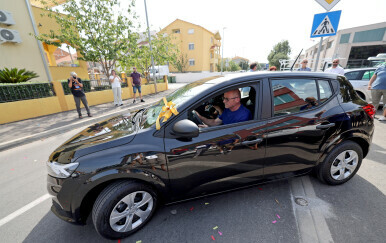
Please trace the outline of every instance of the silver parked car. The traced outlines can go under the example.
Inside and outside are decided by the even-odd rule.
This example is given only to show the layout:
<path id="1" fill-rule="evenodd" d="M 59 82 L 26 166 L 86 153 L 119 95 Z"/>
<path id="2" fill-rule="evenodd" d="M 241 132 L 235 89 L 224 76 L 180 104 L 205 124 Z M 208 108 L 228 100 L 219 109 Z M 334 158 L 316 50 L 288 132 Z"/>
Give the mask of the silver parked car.
<path id="1" fill-rule="evenodd" d="M 362 99 L 369 103 L 372 103 L 371 90 L 368 90 L 368 85 L 369 81 L 377 68 L 375 67 L 368 67 L 370 68 L 350 69 L 346 69 L 345 72 L 344 76 L 349 80 L 352 85 L 354 89 Z M 382 101 L 379 103 L 382 104 Z"/>

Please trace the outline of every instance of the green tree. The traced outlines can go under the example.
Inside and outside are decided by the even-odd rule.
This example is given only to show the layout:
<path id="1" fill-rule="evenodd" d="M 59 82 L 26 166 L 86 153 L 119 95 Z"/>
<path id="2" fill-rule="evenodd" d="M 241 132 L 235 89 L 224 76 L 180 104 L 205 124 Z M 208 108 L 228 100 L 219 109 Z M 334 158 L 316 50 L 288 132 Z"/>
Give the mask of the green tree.
<path id="1" fill-rule="evenodd" d="M 187 54 L 183 55 L 182 52 L 176 59 L 174 63 L 172 65 L 176 68 L 177 68 L 178 71 L 182 73 L 186 71 L 188 66 L 188 59 Z"/>
<path id="2" fill-rule="evenodd" d="M 234 71 L 239 71 L 240 69 L 239 65 L 237 65 L 234 61 L 230 61 L 229 64 L 229 68 L 228 66 L 229 71 L 236 72 Z"/>
<path id="3" fill-rule="evenodd" d="M 105 74 L 109 75 L 110 71 L 114 66 L 117 60 L 124 54 L 132 52 L 136 47 L 137 35 L 133 33 L 134 24 L 133 21 L 137 18 L 135 14 L 132 10 L 135 6 L 134 1 L 129 1 L 127 13 L 128 17 L 120 13 L 118 15 L 115 11 L 119 6 L 118 0 L 70 0 L 63 5 L 63 10 L 65 14 L 60 14 L 58 10 L 52 12 L 48 7 L 44 8 L 47 10 L 45 15 L 55 20 L 61 28 L 58 31 L 50 30 L 50 34 L 42 34 L 34 37 L 39 40 L 50 45 L 61 46 L 62 43 L 66 43 L 77 49 L 81 55 L 78 59 L 86 61 L 99 62 L 103 67 Z M 46 2 L 42 1 L 43 5 Z"/>
<path id="4" fill-rule="evenodd" d="M 289 43 L 287 39 L 276 44 L 271 51 L 267 58 L 270 66 L 275 66 L 279 69 L 280 68 L 280 64 L 279 59 L 289 59 L 289 55 L 291 54 L 291 48 L 289 45 Z"/>
<path id="5" fill-rule="evenodd" d="M 245 71 L 249 70 L 249 65 L 247 61 L 242 60 L 241 62 L 240 60 L 239 66 L 241 70 L 247 70 Z"/>
<path id="6" fill-rule="evenodd" d="M 177 46 L 173 44 L 171 40 L 168 36 L 158 33 L 155 35 L 151 35 L 152 52 L 150 51 L 150 47 L 147 41 L 140 43 L 137 48 L 126 54 L 121 57 L 117 64 L 124 70 L 130 72 L 131 67 L 136 66 L 139 71 L 149 80 L 150 69 L 152 65 L 151 60 L 151 55 L 153 55 L 155 65 L 164 65 L 169 63 L 174 63 L 177 59 L 178 51 Z M 147 32 L 142 34 L 147 36 Z"/>

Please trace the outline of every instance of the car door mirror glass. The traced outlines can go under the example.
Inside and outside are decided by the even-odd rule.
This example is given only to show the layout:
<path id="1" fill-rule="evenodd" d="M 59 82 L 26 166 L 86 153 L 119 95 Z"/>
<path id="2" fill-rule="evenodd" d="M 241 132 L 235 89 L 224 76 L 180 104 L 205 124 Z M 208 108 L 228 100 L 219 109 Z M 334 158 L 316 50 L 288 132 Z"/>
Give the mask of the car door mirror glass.
<path id="1" fill-rule="evenodd" d="M 173 125 L 172 134 L 180 138 L 190 138 L 197 137 L 199 134 L 199 129 L 197 125 L 193 122 L 187 119 L 185 119 L 177 122 Z"/>

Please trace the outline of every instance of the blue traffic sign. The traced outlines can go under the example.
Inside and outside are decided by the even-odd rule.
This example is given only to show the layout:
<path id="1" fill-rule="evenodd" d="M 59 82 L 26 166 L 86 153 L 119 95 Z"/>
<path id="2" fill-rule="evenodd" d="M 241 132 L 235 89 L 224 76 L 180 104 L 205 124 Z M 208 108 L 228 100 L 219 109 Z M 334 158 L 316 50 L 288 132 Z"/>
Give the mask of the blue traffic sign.
<path id="1" fill-rule="evenodd" d="M 311 38 L 336 35 L 337 31 L 338 31 L 338 27 L 341 14 L 341 10 L 337 11 L 329 12 L 324 13 L 316 14 L 315 13 L 314 17 L 311 34 Z"/>

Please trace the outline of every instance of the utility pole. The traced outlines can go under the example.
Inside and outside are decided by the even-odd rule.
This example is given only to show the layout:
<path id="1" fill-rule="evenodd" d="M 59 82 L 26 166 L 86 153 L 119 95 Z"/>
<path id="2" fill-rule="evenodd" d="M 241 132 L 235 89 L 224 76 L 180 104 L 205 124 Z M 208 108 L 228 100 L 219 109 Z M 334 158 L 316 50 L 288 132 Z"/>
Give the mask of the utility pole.
<path id="1" fill-rule="evenodd" d="M 146 0 L 144 0 L 145 9 L 147 25 L 148 33 L 149 44 L 151 56 L 152 69 L 154 81 L 155 91 L 156 94 L 157 92 L 157 84 L 156 80 L 155 71 L 154 60 L 152 51 L 151 38 L 149 24 L 147 11 Z"/>

